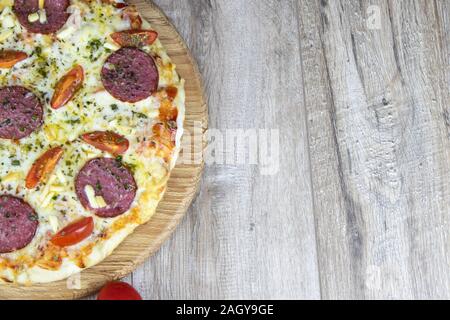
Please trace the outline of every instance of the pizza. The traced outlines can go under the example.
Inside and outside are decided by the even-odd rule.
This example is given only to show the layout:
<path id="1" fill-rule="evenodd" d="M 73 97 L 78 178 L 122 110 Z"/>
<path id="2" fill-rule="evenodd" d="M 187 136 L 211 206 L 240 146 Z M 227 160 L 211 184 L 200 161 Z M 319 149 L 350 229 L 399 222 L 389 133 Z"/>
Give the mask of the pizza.
<path id="1" fill-rule="evenodd" d="M 185 97 L 184 83 L 159 40 L 157 32 L 142 18 L 134 7 L 120 1 L 104 0 L 0 0 L 0 281 L 21 284 L 45 283 L 64 279 L 104 260 L 135 228 L 151 219 L 166 189 L 168 179 L 178 157 L 183 129 Z"/>

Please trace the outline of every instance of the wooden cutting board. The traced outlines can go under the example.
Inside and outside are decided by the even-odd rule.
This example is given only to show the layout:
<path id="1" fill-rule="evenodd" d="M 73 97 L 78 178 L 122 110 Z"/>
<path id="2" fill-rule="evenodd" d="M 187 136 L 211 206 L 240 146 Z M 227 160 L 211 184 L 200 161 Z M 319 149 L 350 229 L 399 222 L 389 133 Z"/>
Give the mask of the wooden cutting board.
<path id="1" fill-rule="evenodd" d="M 111 256 L 96 266 L 82 272 L 79 278 L 72 278 L 69 282 L 70 286 L 79 284 L 81 289 L 69 289 L 67 280 L 53 283 L 25 287 L 7 284 L 0 284 L 0 299 L 73 299 L 83 297 L 96 292 L 107 282 L 125 277 L 147 258 L 158 250 L 162 244 L 171 234 L 186 212 L 197 191 L 203 167 L 202 155 L 205 139 L 196 142 L 192 139 L 183 139 L 183 152 L 196 161 L 191 164 L 177 163 L 169 181 L 168 189 L 154 216 L 148 224 L 141 226 L 116 249 Z M 191 134 L 195 132 L 202 138 L 207 126 L 207 107 L 204 99 L 201 78 L 194 60 L 179 34 L 158 7 L 149 1 L 139 0 L 130 0 L 129 3 L 136 5 L 143 16 L 159 34 L 160 39 L 167 50 L 169 55 L 177 66 L 177 71 L 186 81 L 186 112 L 185 129 Z"/>

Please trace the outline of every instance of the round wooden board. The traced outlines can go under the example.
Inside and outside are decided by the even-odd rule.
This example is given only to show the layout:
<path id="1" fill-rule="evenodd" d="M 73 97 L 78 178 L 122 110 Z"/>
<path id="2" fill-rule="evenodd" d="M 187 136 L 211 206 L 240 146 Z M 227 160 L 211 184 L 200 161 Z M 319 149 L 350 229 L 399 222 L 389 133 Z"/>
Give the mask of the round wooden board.
<path id="1" fill-rule="evenodd" d="M 183 139 L 183 158 L 186 159 L 186 153 L 193 160 L 192 164 L 178 163 L 173 171 L 168 184 L 168 189 L 155 214 L 149 223 L 141 226 L 116 249 L 111 256 L 98 265 L 84 271 L 80 274 L 80 281 L 81 289 L 68 289 L 68 281 L 61 281 L 53 283 L 25 287 L 7 284 L 0 284 L 0 299 L 74 299 L 83 297 L 96 292 L 108 281 L 120 279 L 130 273 L 147 258 L 158 250 L 162 244 L 171 234 L 185 214 L 197 191 L 203 167 L 202 155 L 204 143 L 203 135 L 207 128 L 207 109 L 203 95 L 201 78 L 195 62 L 177 31 L 158 7 L 149 1 L 141 0 L 130 0 L 129 3 L 136 5 L 143 16 L 160 35 L 160 39 L 167 50 L 169 55 L 177 66 L 177 70 L 181 77 L 186 80 L 186 106 L 185 135 L 194 133 L 202 138 L 197 139 L 197 146 L 195 139 Z"/>

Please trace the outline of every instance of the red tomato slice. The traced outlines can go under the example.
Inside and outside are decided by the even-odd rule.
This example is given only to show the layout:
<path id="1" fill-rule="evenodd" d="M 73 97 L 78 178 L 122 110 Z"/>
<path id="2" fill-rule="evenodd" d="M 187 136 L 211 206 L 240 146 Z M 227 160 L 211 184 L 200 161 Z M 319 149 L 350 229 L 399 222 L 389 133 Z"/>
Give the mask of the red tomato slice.
<path id="1" fill-rule="evenodd" d="M 74 245 L 80 242 L 85 239 L 92 234 L 94 227 L 94 221 L 92 217 L 87 217 L 79 220 L 67 226 L 57 233 L 51 240 L 53 244 L 61 247 L 65 247 Z"/>
<path id="2" fill-rule="evenodd" d="M 115 42 L 123 47 L 140 47 L 153 44 L 157 38 L 159 34 L 155 31 L 151 30 L 126 30 L 128 31 L 116 32 L 112 34 L 111 33 L 111 37 Z"/>
<path id="3" fill-rule="evenodd" d="M 115 281 L 116 282 L 111 282 L 105 285 L 100 291 L 98 295 L 97 300 L 142 300 L 142 298 L 138 292 L 131 286 L 125 282 L 121 282 Z"/>
<path id="4" fill-rule="evenodd" d="M 51 149 L 46 152 L 39 158 L 35 161 L 30 170 L 26 178 L 26 188 L 31 189 L 35 188 L 38 184 L 46 178 L 54 169 L 56 165 L 61 158 L 63 154 L 63 147 L 56 147 Z"/>
<path id="5" fill-rule="evenodd" d="M 98 131 L 90 133 L 83 134 L 81 138 L 87 143 L 103 151 L 109 152 L 115 156 L 123 154 L 128 150 L 129 146 L 129 141 L 124 137 L 120 135 L 110 131 Z"/>
<path id="6" fill-rule="evenodd" d="M 56 85 L 54 94 L 51 101 L 51 107 L 54 109 L 58 109 L 62 107 L 73 98 L 76 93 L 82 86 L 84 79 L 84 71 L 81 66 L 77 65 L 62 78 Z"/>
<path id="7" fill-rule="evenodd" d="M 4 51 L 0 51 L 0 68 L 6 68 L 4 69 L 12 68 L 14 65 L 28 57 L 26 53 L 18 51 L 8 50 Z"/>

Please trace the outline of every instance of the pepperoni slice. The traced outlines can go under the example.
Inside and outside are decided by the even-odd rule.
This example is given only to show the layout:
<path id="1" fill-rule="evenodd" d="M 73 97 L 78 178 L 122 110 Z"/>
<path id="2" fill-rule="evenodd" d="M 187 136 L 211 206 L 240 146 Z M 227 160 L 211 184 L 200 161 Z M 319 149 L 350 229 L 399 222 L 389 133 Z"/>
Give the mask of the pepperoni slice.
<path id="1" fill-rule="evenodd" d="M 28 136 L 43 124 L 43 108 L 37 97 L 30 91 L 24 87 L 16 86 L 6 87 L 0 88 L 0 138 L 5 139 L 21 139 Z"/>
<path id="2" fill-rule="evenodd" d="M 15 0 L 13 9 L 20 23 L 30 32 L 34 33 L 49 34 L 58 31 L 66 22 L 69 16 L 69 15 L 66 11 L 70 4 L 70 0 L 44 0 L 44 7 L 46 19 L 42 23 L 38 20 L 34 22 L 29 22 L 29 14 L 39 13 L 39 0 Z"/>
<path id="3" fill-rule="evenodd" d="M 104 87 L 112 96 L 121 101 L 134 103 L 145 99 L 152 95 L 158 89 L 159 75 L 157 67 L 152 57 L 139 49 L 126 47 L 121 49 L 110 55 L 103 66 L 101 74 Z"/>
<path id="4" fill-rule="evenodd" d="M 38 217 L 32 207 L 24 201 L 22 199 L 8 195 L 2 195 L 0 198 L 0 253 L 9 253 L 26 247 L 33 239 L 39 223 L 38 221 Z"/>
<path id="5" fill-rule="evenodd" d="M 129 169 L 116 159 L 108 158 L 97 158 L 88 161 L 78 174 L 75 183 L 76 193 L 83 207 L 93 212 L 98 216 L 104 218 L 112 218 L 120 215 L 129 210 L 136 195 L 137 186 L 133 176 Z M 86 191 L 86 187 L 91 187 L 95 192 L 95 197 L 102 197 L 107 206 L 94 208 L 90 202 Z"/>

